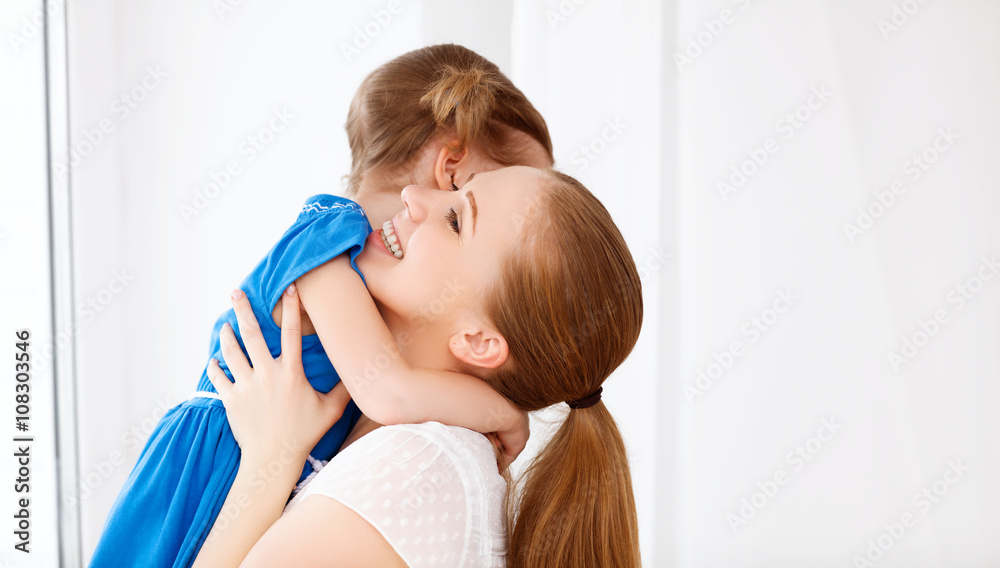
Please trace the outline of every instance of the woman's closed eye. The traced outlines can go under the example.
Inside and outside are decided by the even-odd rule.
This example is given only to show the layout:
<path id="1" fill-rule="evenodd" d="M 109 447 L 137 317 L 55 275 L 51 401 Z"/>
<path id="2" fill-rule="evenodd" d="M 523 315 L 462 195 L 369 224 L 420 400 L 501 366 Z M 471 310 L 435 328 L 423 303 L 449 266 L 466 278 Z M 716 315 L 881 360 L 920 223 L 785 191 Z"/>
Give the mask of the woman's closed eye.
<path id="1" fill-rule="evenodd" d="M 458 220 L 458 216 L 454 208 L 450 208 L 446 218 L 452 230 L 459 236 L 461 227 Z M 460 189 L 452 179 L 451 186 L 451 191 L 458 192 Z M 472 173 L 466 181 L 467 184 L 476 174 Z M 472 211 L 475 211 L 474 207 Z"/>
<path id="2" fill-rule="evenodd" d="M 448 222 L 450 227 L 456 234 L 460 234 L 460 227 L 457 214 L 454 208 L 450 208 L 448 212 L 445 217 Z"/>

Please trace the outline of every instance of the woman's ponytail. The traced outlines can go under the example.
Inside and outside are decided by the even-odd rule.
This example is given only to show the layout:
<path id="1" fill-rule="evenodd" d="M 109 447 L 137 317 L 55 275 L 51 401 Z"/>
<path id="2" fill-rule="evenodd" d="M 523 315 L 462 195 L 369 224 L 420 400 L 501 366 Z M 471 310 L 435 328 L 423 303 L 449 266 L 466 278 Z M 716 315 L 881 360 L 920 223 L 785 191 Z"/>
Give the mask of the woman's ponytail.
<path id="1" fill-rule="evenodd" d="M 616 568 L 636 568 L 640 566 L 637 519 L 626 450 L 615 421 L 602 402 L 590 408 L 570 410 L 563 424 L 517 482 L 508 517 L 508 568 L 587 567 Z"/>
<path id="2" fill-rule="evenodd" d="M 548 170 L 549 181 L 528 218 L 519 220 L 525 246 L 505 258 L 500 276 L 487 294 L 485 313 L 508 343 L 509 359 L 484 379 L 522 410 L 532 411 L 570 400 L 573 407 L 558 430 L 517 482 L 510 501 L 508 568 L 637 568 L 640 564 L 636 513 L 626 450 L 616 423 L 600 397 L 603 383 L 630 353 L 638 337 L 642 320 L 641 282 L 629 249 L 604 206 L 571 176 Z"/>

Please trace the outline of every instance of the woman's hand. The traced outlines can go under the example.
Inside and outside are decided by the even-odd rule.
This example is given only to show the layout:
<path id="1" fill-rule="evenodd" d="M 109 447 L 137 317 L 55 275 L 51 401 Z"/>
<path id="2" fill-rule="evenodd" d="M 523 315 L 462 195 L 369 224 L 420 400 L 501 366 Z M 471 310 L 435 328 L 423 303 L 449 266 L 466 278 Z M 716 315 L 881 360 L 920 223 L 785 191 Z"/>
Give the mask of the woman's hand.
<path id="1" fill-rule="evenodd" d="M 232 300 L 243 340 L 254 366 L 245 357 L 232 330 L 225 325 L 220 335 L 223 356 L 236 381 L 231 383 L 216 361 L 210 361 L 208 376 L 226 407 L 228 420 L 242 451 L 240 467 L 222 509 L 228 512 L 224 522 L 216 522 L 197 557 L 194 567 L 238 566 L 260 536 L 278 519 L 300 474 L 307 455 L 319 439 L 342 414 L 349 399 L 346 389 L 341 383 L 327 395 L 315 391 L 305 377 L 301 360 L 301 325 L 298 298 L 293 284 L 282 297 L 281 354 L 277 359 L 272 358 L 247 298 L 241 291 L 234 291 Z"/>
<path id="2" fill-rule="evenodd" d="M 227 412 L 229 422 L 244 458 L 263 462 L 291 452 L 293 458 L 302 463 L 323 434 L 341 417 L 350 397 L 342 382 L 327 394 L 316 391 L 306 380 L 301 359 L 301 320 L 298 295 L 293 283 L 282 296 L 281 353 L 277 359 L 272 358 L 245 293 L 239 290 L 233 292 L 232 301 L 244 344 L 252 362 L 247 361 L 231 328 L 226 324 L 220 333 L 223 356 L 235 380 L 231 383 L 214 358 L 209 364 L 208 377 L 218 392 Z"/>

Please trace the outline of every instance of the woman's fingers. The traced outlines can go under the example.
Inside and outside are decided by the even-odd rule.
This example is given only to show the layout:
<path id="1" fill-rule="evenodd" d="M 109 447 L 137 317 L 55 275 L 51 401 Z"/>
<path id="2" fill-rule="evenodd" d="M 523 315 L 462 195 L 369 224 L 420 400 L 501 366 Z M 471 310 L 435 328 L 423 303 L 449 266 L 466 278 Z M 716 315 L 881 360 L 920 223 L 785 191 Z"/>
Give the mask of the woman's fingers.
<path id="1" fill-rule="evenodd" d="M 281 339 L 281 358 L 294 368 L 301 368 L 302 364 L 301 353 L 302 342 L 301 338 L 302 332 L 299 299 L 295 285 L 293 282 L 282 296 Z"/>
<path id="2" fill-rule="evenodd" d="M 233 308 L 239 324 L 240 334 L 252 364 L 259 365 L 266 361 L 273 360 L 267 345 L 261 333 L 258 323 L 248 299 L 242 290 L 236 289 L 231 295 Z"/>
<path id="3" fill-rule="evenodd" d="M 238 380 L 242 377 L 247 377 L 252 369 L 239 344 L 231 327 L 227 323 L 222 326 L 219 337 L 222 355 L 225 362 L 233 374 L 234 378 Z"/>

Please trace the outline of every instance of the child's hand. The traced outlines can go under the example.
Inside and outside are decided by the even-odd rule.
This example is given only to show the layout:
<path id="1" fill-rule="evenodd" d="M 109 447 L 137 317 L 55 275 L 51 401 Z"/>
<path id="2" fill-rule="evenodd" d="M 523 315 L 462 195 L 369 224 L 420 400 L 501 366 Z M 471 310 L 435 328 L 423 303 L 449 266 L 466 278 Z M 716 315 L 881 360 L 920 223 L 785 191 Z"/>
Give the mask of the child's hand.
<path id="1" fill-rule="evenodd" d="M 301 357 L 301 326 L 298 296 L 292 284 L 282 296 L 281 355 L 276 359 L 272 358 L 248 300 L 241 290 L 234 291 L 232 301 L 245 347 L 251 358 L 253 366 L 246 359 L 231 328 L 226 324 L 220 334 L 223 356 L 235 380 L 231 383 L 215 359 L 209 363 L 208 376 L 225 406 L 229 422 L 245 459 L 271 460 L 287 454 L 300 465 L 324 433 L 341 417 L 350 397 L 342 382 L 327 394 L 314 390 L 305 377 Z"/>
<path id="2" fill-rule="evenodd" d="M 503 463 L 499 463 L 501 471 L 507 468 L 517 457 L 525 447 L 530 434 L 528 413 L 510 405 L 509 409 L 497 417 L 501 424 L 496 431 L 496 436 L 503 454 Z"/>

